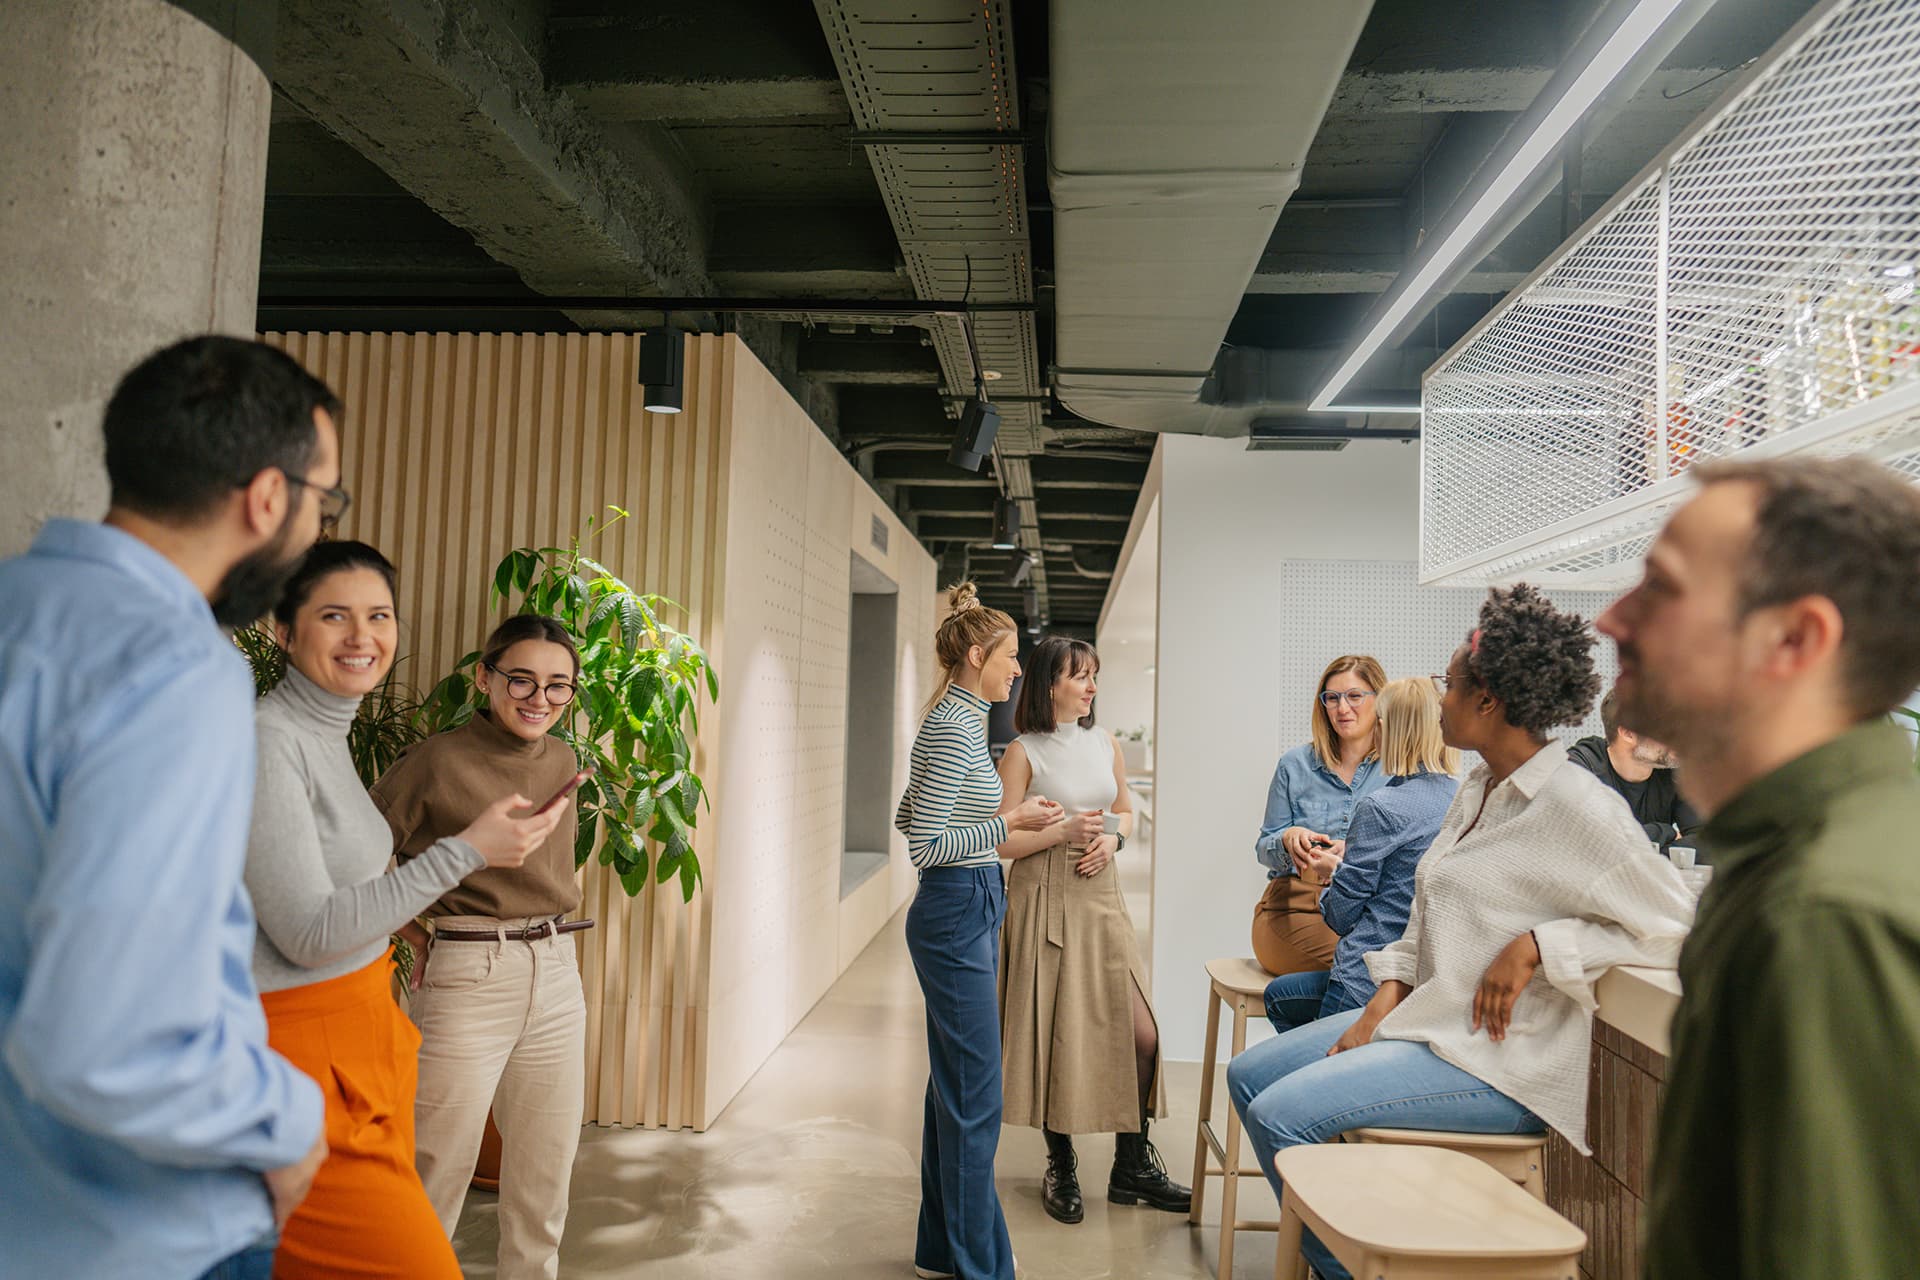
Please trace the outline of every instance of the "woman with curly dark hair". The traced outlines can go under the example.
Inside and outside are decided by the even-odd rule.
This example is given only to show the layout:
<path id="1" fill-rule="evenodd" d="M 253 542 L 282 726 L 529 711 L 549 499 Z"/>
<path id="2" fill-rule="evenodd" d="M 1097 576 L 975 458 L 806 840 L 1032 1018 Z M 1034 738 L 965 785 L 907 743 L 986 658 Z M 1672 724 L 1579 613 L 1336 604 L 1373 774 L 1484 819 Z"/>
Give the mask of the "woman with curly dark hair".
<path id="1" fill-rule="evenodd" d="M 1692 917 L 1691 899 L 1670 863 L 1647 855 L 1644 835 L 1620 799 L 1546 737 L 1548 729 L 1581 721 L 1600 687 L 1591 656 L 1595 638 L 1582 618 L 1560 612 L 1534 588 L 1495 589 L 1442 677 L 1441 731 L 1448 746 L 1480 754 L 1417 869 L 1411 915 L 1402 939 L 1364 957 L 1378 990 L 1367 1005 L 1295 1028 L 1240 1055 L 1229 1065 L 1229 1088 L 1262 1166 L 1275 1186 L 1274 1157 L 1281 1150 L 1367 1125 L 1505 1134 L 1557 1129 L 1583 1154 L 1594 982 L 1609 968 L 1625 964 L 1673 967 Z M 1303 1252 L 1329 1280 L 1349 1275 L 1309 1234 Z"/>

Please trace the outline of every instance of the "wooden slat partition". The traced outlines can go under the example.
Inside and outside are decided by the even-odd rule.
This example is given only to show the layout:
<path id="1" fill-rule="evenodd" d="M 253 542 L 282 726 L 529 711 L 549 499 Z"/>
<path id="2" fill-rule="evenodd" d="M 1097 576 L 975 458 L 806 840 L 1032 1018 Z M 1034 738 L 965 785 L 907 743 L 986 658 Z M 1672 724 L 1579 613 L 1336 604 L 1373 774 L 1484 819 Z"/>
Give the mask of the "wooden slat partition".
<path id="1" fill-rule="evenodd" d="M 505 611 L 489 599 L 493 566 L 513 546 L 562 545 L 611 503 L 632 512 L 595 543 L 594 555 L 637 588 L 670 596 L 687 610 L 677 624 L 709 649 L 723 684 L 719 707 L 704 706 L 695 762 L 714 797 L 695 840 L 707 884 L 688 904 L 676 884 L 633 899 L 594 863 L 582 873 L 583 912 L 600 922 L 580 943 L 588 1010 L 587 1120 L 605 1124 L 706 1128 L 911 892 L 917 880 L 896 833 L 888 873 L 839 899 L 851 551 L 899 584 L 897 704 L 890 785 L 897 795 L 930 677 L 934 560 L 736 337 L 690 337 L 684 412 L 672 417 L 644 413 L 636 383 L 637 335 L 265 334 L 327 381 L 343 397 L 344 484 L 355 496 L 340 533 L 376 544 L 399 565 L 405 678 L 423 690 L 475 647 Z"/>
<path id="2" fill-rule="evenodd" d="M 726 511 L 727 351 L 721 339 L 690 341 L 686 411 L 676 417 L 645 414 L 634 377 L 637 334 L 558 335 L 286 333 L 263 335 L 326 380 L 343 399 L 344 484 L 355 496 L 340 533 L 378 545 L 399 566 L 405 678 L 423 690 L 478 644 L 506 610 L 489 599 L 493 567 L 512 546 L 562 545 L 612 504 L 632 512 L 594 543 L 594 555 L 637 588 L 665 594 L 686 608 L 675 624 L 718 652 L 720 545 Z M 704 1114 L 698 1008 L 703 993 L 709 901 L 682 902 L 677 884 L 633 899 L 595 863 L 582 872 L 583 910 L 601 923 L 582 937 L 581 959 L 588 1004 L 588 1121 L 674 1127 L 698 1122 Z M 710 867 L 715 824 L 703 820 L 695 848 Z M 696 748 L 696 769 L 709 777 L 714 743 L 706 734 Z"/>

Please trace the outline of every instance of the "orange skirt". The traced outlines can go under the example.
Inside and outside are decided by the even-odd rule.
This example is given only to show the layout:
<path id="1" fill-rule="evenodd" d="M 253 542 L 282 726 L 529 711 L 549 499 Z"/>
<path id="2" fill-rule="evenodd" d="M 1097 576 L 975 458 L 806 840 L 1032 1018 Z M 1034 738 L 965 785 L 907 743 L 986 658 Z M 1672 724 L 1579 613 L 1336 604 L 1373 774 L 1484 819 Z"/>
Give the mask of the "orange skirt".
<path id="1" fill-rule="evenodd" d="M 357 971 L 313 984 L 262 994 L 271 1047 L 319 1083 L 325 1102 L 325 1132 L 330 1151 L 309 1192 L 283 1230 L 273 1273 L 284 1280 L 318 1278 L 459 1280 L 461 1272 L 415 1169 L 414 1109 L 420 1036 L 390 995 L 391 953 Z"/>

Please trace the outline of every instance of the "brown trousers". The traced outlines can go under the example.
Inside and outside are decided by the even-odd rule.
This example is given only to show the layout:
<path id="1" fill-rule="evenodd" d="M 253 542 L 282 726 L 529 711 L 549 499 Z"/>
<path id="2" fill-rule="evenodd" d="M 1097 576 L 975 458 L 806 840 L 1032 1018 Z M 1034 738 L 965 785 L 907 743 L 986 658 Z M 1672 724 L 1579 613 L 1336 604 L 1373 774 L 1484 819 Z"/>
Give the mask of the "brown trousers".
<path id="1" fill-rule="evenodd" d="M 1339 938 L 1324 922 L 1318 908 L 1318 895 L 1322 886 L 1305 883 L 1297 874 L 1271 878 L 1254 912 L 1251 932 L 1254 955 L 1263 968 L 1275 976 L 1330 969 Z"/>

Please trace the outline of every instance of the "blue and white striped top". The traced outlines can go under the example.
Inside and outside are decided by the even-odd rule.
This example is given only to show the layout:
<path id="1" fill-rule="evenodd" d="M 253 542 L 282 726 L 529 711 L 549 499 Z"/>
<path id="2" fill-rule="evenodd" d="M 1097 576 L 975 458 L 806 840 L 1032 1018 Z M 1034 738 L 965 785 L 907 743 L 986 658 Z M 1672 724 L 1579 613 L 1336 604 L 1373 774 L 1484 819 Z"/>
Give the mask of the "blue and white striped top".
<path id="1" fill-rule="evenodd" d="M 895 816 L 895 827 L 908 837 L 910 858 L 916 867 L 991 865 L 997 861 L 996 847 L 1007 839 L 1006 820 L 994 815 L 1004 794 L 988 749 L 984 720 L 990 704 L 980 696 L 953 686 L 926 715 L 912 747 L 909 781 Z"/>

